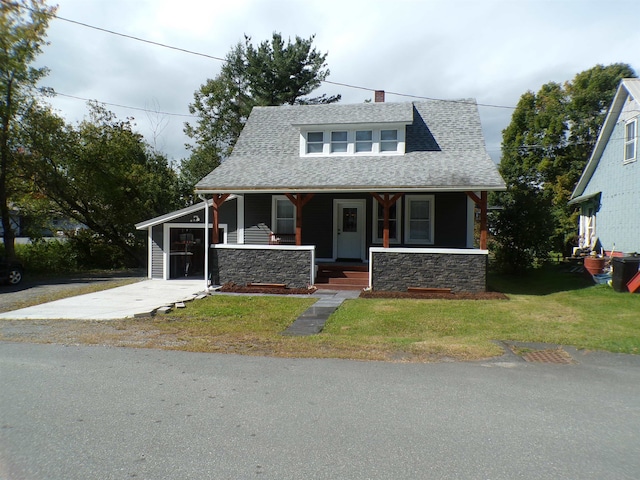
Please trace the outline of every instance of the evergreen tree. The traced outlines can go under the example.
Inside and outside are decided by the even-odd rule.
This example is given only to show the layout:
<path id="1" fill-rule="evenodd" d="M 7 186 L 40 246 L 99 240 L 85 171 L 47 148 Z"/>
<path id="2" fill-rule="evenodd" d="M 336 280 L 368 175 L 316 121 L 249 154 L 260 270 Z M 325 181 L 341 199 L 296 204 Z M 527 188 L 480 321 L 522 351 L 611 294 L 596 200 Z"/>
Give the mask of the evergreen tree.
<path id="1" fill-rule="evenodd" d="M 251 111 L 254 106 L 274 106 L 286 104 L 313 104 L 338 102 L 341 96 L 331 96 L 307 97 L 311 92 L 320 86 L 330 73 L 326 65 L 327 54 L 321 54 L 313 46 L 314 35 L 307 39 L 296 37 L 295 42 L 285 42 L 279 33 L 274 33 L 270 41 L 265 41 L 256 47 L 252 45 L 250 37 L 245 37 L 244 43 L 239 43 L 231 49 L 219 74 L 213 79 L 209 79 L 194 93 L 194 101 L 189 107 L 190 113 L 199 116 L 195 124 L 185 123 L 185 133 L 195 142 L 191 147 L 191 157 L 182 161 L 180 177 L 185 197 L 191 195 L 194 185 L 229 155 Z"/>

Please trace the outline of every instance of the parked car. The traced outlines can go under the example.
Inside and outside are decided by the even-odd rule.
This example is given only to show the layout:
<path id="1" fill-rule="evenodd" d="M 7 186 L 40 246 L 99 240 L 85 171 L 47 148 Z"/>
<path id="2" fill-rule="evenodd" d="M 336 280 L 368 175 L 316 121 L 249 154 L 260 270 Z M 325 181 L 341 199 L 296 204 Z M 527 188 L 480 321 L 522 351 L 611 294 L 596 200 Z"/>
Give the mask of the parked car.
<path id="1" fill-rule="evenodd" d="M 19 284 L 22 280 L 23 274 L 23 268 L 22 264 L 18 261 L 12 260 L 0 259 L 0 283 L 7 283 L 11 285 L 15 285 Z"/>

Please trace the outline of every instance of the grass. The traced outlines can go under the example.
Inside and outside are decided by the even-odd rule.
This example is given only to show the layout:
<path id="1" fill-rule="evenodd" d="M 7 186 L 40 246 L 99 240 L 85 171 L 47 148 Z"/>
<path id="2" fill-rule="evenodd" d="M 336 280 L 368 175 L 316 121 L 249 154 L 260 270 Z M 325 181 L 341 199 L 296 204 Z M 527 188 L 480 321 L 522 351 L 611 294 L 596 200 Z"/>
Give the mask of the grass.
<path id="1" fill-rule="evenodd" d="M 508 301 L 384 300 L 355 300 L 346 304 L 332 318 L 325 330 L 325 334 L 341 338 L 343 342 L 360 344 L 366 341 L 386 347 L 392 342 L 412 356 L 420 357 L 445 356 L 461 359 L 473 359 L 499 354 L 501 350 L 491 340 L 503 340 L 571 345 L 580 348 L 604 350 L 627 353 L 640 353 L 640 321 L 637 314 L 640 309 L 640 297 L 616 293 L 606 287 L 593 287 L 588 289 L 552 293 L 544 296 L 518 294 L 510 295 Z"/>
<path id="2" fill-rule="evenodd" d="M 595 286 L 578 275 L 566 273 L 557 267 L 541 269 L 523 277 L 490 276 L 490 287 L 507 294 L 508 300 L 363 299 L 348 300 L 331 316 L 321 334 L 305 337 L 282 336 L 281 332 L 316 300 L 307 296 L 244 296 L 218 295 L 187 303 L 186 308 L 150 318 L 102 322 L 53 321 L 37 325 L 21 337 L 15 331 L 23 321 L 13 322 L 4 340 L 97 344 L 288 357 L 336 358 L 395 361 L 477 360 L 502 354 L 502 348 L 495 344 L 496 340 L 567 345 L 583 349 L 640 354 L 640 295 L 619 293 L 604 285 Z M 115 284 L 106 282 L 96 288 L 107 288 Z M 73 293 L 88 293 L 84 288 Z"/>
<path id="3" fill-rule="evenodd" d="M 282 356 L 347 358 L 375 360 L 426 361 L 446 358 L 473 360 L 499 355 L 503 350 L 492 341 L 541 342 L 574 346 L 578 348 L 627 353 L 640 353 L 640 295 L 618 293 L 606 286 L 592 286 L 580 276 L 561 272 L 556 268 L 540 270 L 529 276 L 516 278 L 492 277 L 492 286 L 506 293 L 510 300 L 424 300 L 402 299 L 356 299 L 347 301 L 331 316 L 322 333 L 308 337 L 286 337 L 279 334 L 313 302 L 311 298 L 216 296 L 189 304 L 187 308 L 153 322 L 153 326 L 165 334 L 177 337 L 174 348 L 195 351 L 251 353 Z"/>

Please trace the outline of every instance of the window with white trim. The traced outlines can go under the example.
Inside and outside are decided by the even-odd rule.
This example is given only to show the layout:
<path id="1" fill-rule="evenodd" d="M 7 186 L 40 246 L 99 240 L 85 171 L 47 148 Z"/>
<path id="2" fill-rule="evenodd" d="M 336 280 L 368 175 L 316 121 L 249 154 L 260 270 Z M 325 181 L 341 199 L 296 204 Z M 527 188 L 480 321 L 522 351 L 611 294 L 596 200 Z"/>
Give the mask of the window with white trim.
<path id="1" fill-rule="evenodd" d="M 295 214 L 295 207 L 291 201 L 284 195 L 274 195 L 272 198 L 272 229 L 275 234 L 294 234 L 296 225 Z"/>
<path id="2" fill-rule="evenodd" d="M 624 162 L 630 162 L 636 160 L 637 140 L 637 120 L 633 119 L 625 124 L 625 132 L 624 155 Z"/>
<path id="3" fill-rule="evenodd" d="M 398 145 L 398 130 L 381 130 L 380 135 L 380 152 L 396 152 Z"/>
<path id="4" fill-rule="evenodd" d="M 405 242 L 409 244 L 434 244 L 434 195 L 406 195 L 405 236 Z"/>
<path id="5" fill-rule="evenodd" d="M 328 156 L 335 155 L 340 156 L 363 155 L 373 156 L 384 155 L 396 155 L 405 153 L 405 130 L 404 125 L 390 125 L 389 127 L 377 129 L 355 126 L 350 131 L 343 128 L 329 128 L 322 130 L 301 131 L 300 156 Z"/>
<path id="6" fill-rule="evenodd" d="M 306 153 L 310 154 L 317 153 L 322 153 L 324 144 L 324 132 L 308 132 L 306 138 Z"/>
<path id="7" fill-rule="evenodd" d="M 400 221 L 401 201 L 397 201 L 390 207 L 389 214 L 389 239 L 390 243 L 399 243 L 400 235 Z M 374 219 L 373 218 L 374 223 L 373 240 L 374 243 L 383 243 L 384 215 L 384 208 L 380 203 L 374 200 L 377 207 L 373 209 Z"/>
<path id="8" fill-rule="evenodd" d="M 331 131 L 331 153 L 347 153 L 348 147 L 348 131 Z"/>
<path id="9" fill-rule="evenodd" d="M 372 130 L 362 130 L 354 132 L 356 136 L 355 141 L 355 153 L 369 152 L 373 152 L 373 134 Z"/>

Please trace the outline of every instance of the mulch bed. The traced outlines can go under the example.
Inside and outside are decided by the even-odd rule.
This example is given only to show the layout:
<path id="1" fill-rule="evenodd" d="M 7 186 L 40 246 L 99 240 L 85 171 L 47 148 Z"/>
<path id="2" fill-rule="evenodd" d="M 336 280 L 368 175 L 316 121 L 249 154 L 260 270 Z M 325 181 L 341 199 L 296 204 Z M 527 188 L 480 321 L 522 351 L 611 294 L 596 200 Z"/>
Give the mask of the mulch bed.
<path id="1" fill-rule="evenodd" d="M 360 298 L 364 298 L 417 299 L 437 299 L 460 300 L 508 300 L 507 296 L 500 292 L 481 292 L 475 293 L 459 292 L 457 293 L 453 292 L 449 293 L 445 292 L 402 292 L 380 291 L 364 291 L 360 294 Z"/>
<path id="2" fill-rule="evenodd" d="M 258 286 L 243 286 L 230 282 L 224 284 L 218 291 L 226 293 L 242 293 L 265 294 L 288 295 L 308 295 L 312 294 L 316 291 L 316 287 L 308 288 L 294 288 L 280 287 Z"/>
<path id="3" fill-rule="evenodd" d="M 508 300 L 507 296 L 499 292 L 460 293 L 430 292 L 402 292 L 380 291 L 362 291 L 359 298 L 386 298 L 409 299 L 438 299 L 461 300 Z M 306 288 L 297 288 L 254 286 L 243 286 L 230 282 L 223 285 L 218 291 L 226 293 L 243 293 L 264 294 L 287 295 L 310 295 L 317 291 L 316 287 Z"/>

